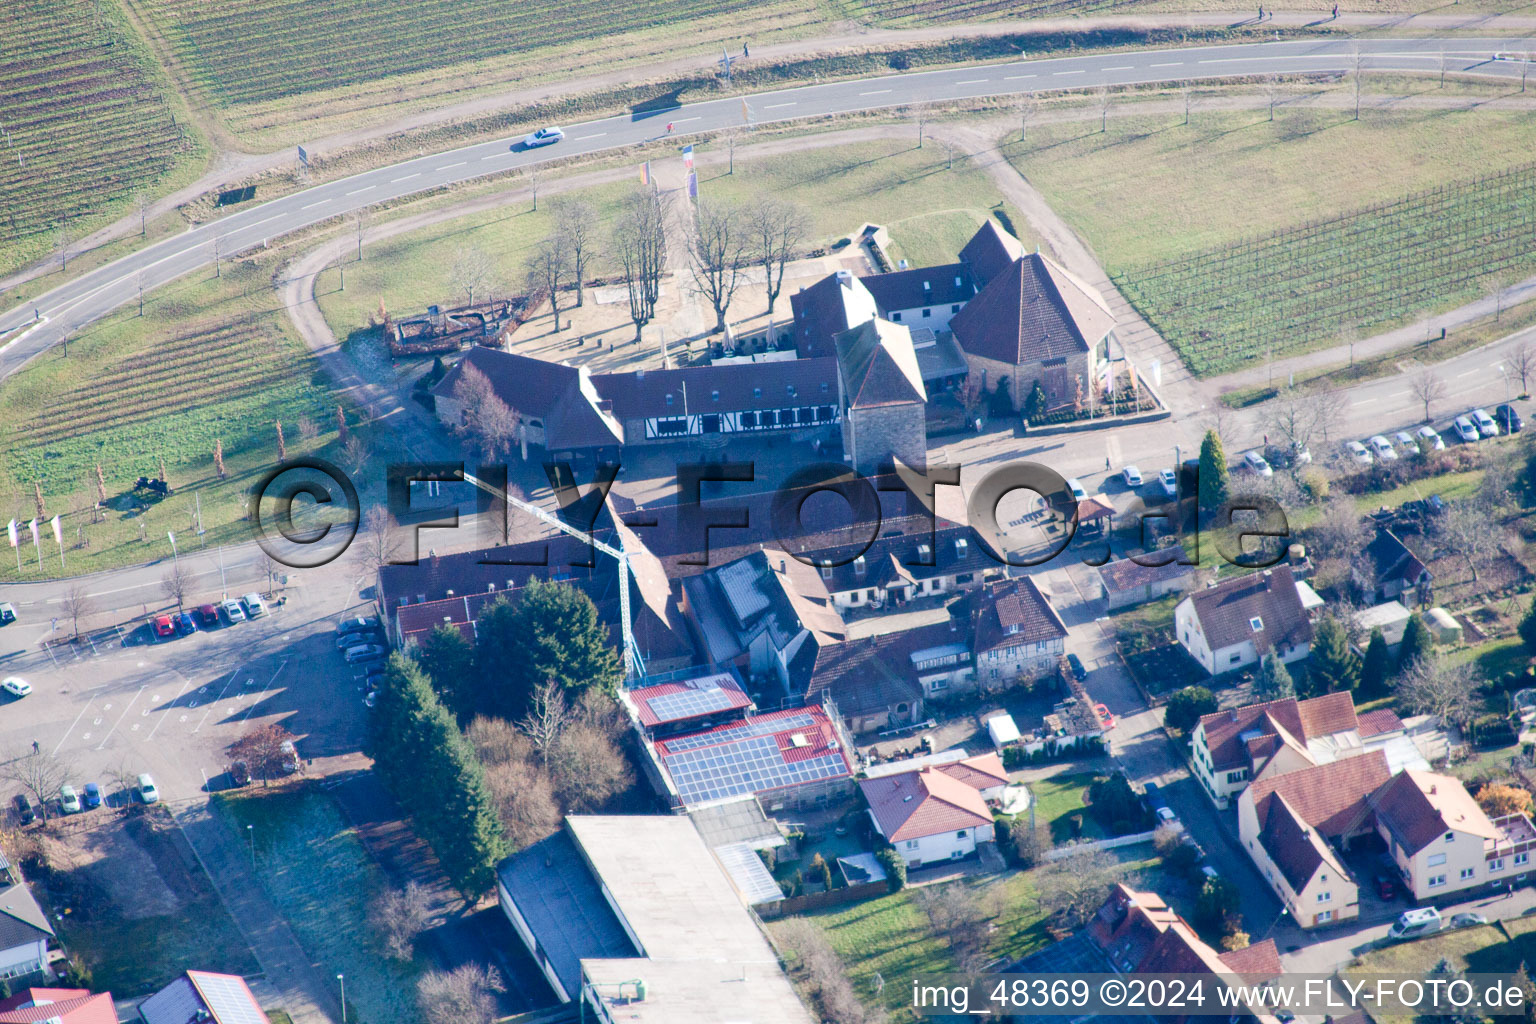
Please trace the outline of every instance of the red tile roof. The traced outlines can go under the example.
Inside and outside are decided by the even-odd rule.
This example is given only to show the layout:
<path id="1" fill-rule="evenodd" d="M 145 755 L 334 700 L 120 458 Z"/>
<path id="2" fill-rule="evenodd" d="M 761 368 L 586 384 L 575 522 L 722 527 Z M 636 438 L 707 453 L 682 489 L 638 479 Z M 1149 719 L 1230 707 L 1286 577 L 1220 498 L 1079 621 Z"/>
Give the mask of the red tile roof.
<path id="1" fill-rule="evenodd" d="M 977 788 L 932 766 L 916 771 L 863 780 L 860 785 L 883 834 L 891 843 L 992 824 L 991 813 Z"/>
<path id="2" fill-rule="evenodd" d="M 751 707 L 752 701 L 729 673 L 715 673 L 705 677 L 636 688 L 628 691 L 628 697 L 636 706 L 641 723 L 647 727 Z M 705 701 L 691 709 L 686 701 L 657 699 L 696 694 Z"/>
<path id="3" fill-rule="evenodd" d="M 1409 854 L 1414 854 L 1448 832 L 1457 831 L 1489 839 L 1498 839 L 1502 835 L 1457 778 L 1407 768 L 1382 786 L 1370 799 L 1378 821 L 1385 825 Z"/>
<path id="4" fill-rule="evenodd" d="M 1250 640 L 1260 656 L 1274 649 L 1310 643 L 1313 634 L 1312 625 L 1302 605 L 1290 567 L 1282 565 L 1234 578 L 1189 595 L 1211 652 Z M 1256 617 L 1262 624 L 1256 631 L 1251 623 Z"/>
<path id="5" fill-rule="evenodd" d="M 64 1024 L 120 1024 L 110 993 L 91 994 L 90 990 L 34 987 L 22 991 L 0 1002 L 0 1024 L 38 1024 L 56 1019 Z"/>
<path id="6" fill-rule="evenodd" d="M 1244 734 L 1256 733 L 1260 736 L 1276 736 L 1281 729 L 1302 744 L 1310 740 L 1358 728 L 1351 695 L 1346 691 L 1298 701 L 1293 697 L 1213 713 L 1202 717 L 1199 724 L 1215 771 L 1231 770 L 1251 765 L 1254 755 L 1266 755 L 1273 752 L 1277 744 L 1266 743 L 1253 750 L 1250 741 L 1243 739 Z"/>
<path id="7" fill-rule="evenodd" d="M 1244 792 L 1242 799 L 1252 799 L 1260 826 L 1266 825 L 1272 794 L 1282 794 L 1299 819 L 1329 838 L 1341 835 L 1356 825 L 1367 808 L 1368 797 L 1392 776 L 1385 753 L 1379 749 L 1369 752 L 1265 779 L 1254 780 Z"/>
<path id="8" fill-rule="evenodd" d="M 1231 970 L 1252 979 L 1268 979 L 1277 977 L 1283 972 L 1277 947 L 1273 939 L 1263 939 L 1242 949 L 1221 953 L 1218 958 Z"/>
<path id="9" fill-rule="evenodd" d="M 1357 726 L 1360 737 L 1365 739 L 1402 730 L 1406 727 L 1399 717 L 1390 709 L 1379 709 L 1357 715 Z"/>
<path id="10" fill-rule="evenodd" d="M 1182 545 L 1174 545 L 1134 557 L 1109 562 L 1099 568 L 1098 572 L 1107 590 L 1111 593 L 1117 593 L 1172 579 L 1180 578 L 1195 572 L 1198 567 L 1194 565 L 1182 564 L 1187 558 Z M 1142 564 L 1154 562 L 1159 564 Z"/>
<path id="11" fill-rule="evenodd" d="M 927 402 L 927 397 L 908 329 L 904 325 L 873 319 L 836 335 L 837 367 L 850 408 L 866 408 Z"/>
<path id="12" fill-rule="evenodd" d="M 972 596 L 972 602 L 976 652 L 1064 638 L 1068 632 L 1064 623 L 1031 576 L 992 582 Z"/>
<path id="13" fill-rule="evenodd" d="M 994 751 L 988 753 L 937 766 L 938 770 L 959 780 L 979 790 L 988 789 L 1008 783 L 1008 775 L 999 756 Z"/>

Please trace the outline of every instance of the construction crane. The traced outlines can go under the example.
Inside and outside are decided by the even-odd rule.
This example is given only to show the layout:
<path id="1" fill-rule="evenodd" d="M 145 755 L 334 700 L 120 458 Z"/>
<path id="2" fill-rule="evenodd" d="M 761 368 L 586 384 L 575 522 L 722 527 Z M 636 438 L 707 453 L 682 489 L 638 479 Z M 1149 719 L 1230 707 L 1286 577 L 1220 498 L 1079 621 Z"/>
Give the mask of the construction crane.
<path id="1" fill-rule="evenodd" d="M 631 611 L 629 558 L 622 546 L 609 545 L 572 526 L 559 517 L 538 506 L 512 496 L 508 491 L 481 480 L 466 471 L 462 475 L 465 481 L 488 494 L 501 499 L 510 507 L 515 507 L 562 532 L 587 544 L 600 553 L 615 559 L 618 567 L 622 643 L 625 655 L 626 682 L 633 683 L 644 677 L 644 663 L 633 635 Z"/>

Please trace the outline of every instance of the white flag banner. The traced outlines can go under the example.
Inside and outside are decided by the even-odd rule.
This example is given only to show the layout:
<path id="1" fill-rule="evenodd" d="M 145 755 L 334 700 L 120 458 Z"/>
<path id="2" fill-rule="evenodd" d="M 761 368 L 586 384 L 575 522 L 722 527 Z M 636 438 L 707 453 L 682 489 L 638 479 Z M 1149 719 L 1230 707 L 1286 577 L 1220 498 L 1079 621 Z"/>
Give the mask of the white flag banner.
<path id="1" fill-rule="evenodd" d="M 19 540 L 16 520 L 12 519 L 8 525 L 8 537 L 10 545 L 14 548 L 19 547 Z"/>
<path id="2" fill-rule="evenodd" d="M 29 521 L 28 525 L 34 547 L 40 547 L 38 524 L 35 518 Z"/>
<path id="3" fill-rule="evenodd" d="M 52 531 L 57 544 L 62 548 L 63 544 L 62 528 L 60 516 L 56 515 L 51 521 Z"/>

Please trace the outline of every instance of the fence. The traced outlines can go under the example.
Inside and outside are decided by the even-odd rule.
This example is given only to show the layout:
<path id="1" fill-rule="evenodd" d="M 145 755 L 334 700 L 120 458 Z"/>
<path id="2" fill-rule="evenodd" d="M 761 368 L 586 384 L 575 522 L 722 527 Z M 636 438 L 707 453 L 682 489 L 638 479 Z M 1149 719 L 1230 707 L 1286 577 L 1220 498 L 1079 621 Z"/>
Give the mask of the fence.
<path id="1" fill-rule="evenodd" d="M 759 916 L 766 919 L 844 905 L 883 895 L 889 891 L 888 882 L 883 880 L 853 884 L 845 887 L 783 899 L 775 903 L 761 905 L 755 908 Z"/>
<path id="2" fill-rule="evenodd" d="M 1085 850 L 1097 851 L 1150 842 L 1155 834 L 1155 830 L 1100 840 L 1073 843 L 1052 849 L 1045 854 L 1046 861 L 1056 861 Z"/>

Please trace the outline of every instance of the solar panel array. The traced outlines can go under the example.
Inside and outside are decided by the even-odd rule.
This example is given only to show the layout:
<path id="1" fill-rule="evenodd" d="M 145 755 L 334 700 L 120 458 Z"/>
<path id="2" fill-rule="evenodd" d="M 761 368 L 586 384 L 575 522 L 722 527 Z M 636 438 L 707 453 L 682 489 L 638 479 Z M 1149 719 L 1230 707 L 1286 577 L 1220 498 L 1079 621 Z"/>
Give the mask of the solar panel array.
<path id="1" fill-rule="evenodd" d="M 816 717 L 807 711 L 796 714 L 747 720 L 696 734 L 664 741 L 664 749 L 669 754 L 710 746 L 722 745 L 749 738 L 816 726 Z"/>
<path id="2" fill-rule="evenodd" d="M 650 697 L 645 700 L 658 721 L 667 722 L 699 716 L 740 706 L 742 702 L 737 693 L 719 686 L 696 689 L 692 688 L 677 692 Z"/>
<path id="3" fill-rule="evenodd" d="M 196 987 L 219 1024 L 269 1024 L 267 1016 L 254 1002 L 244 981 L 238 977 L 197 972 L 195 976 Z"/>
<path id="4" fill-rule="evenodd" d="M 793 762 L 785 762 L 774 735 L 747 737 L 723 746 L 695 747 L 665 756 L 666 767 L 683 801 L 690 804 L 847 775 L 848 768 L 841 754 L 835 751 L 820 756 Z"/>

